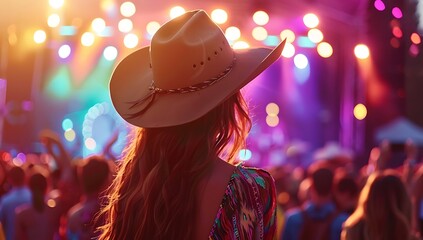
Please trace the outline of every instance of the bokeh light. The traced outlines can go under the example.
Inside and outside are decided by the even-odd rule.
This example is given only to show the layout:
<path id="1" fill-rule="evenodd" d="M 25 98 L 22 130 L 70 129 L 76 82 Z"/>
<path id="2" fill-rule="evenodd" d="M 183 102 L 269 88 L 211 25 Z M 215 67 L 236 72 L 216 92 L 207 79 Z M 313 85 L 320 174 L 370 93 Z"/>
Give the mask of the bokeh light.
<path id="1" fill-rule="evenodd" d="M 363 120 L 367 115 L 367 109 L 364 104 L 358 103 L 360 104 L 357 104 L 354 108 L 353 113 L 355 118 L 359 120 Z"/>
<path id="2" fill-rule="evenodd" d="M 65 139 L 70 142 L 74 141 L 76 138 L 76 134 L 74 130 L 73 129 L 69 129 L 65 131 L 64 134 Z"/>
<path id="3" fill-rule="evenodd" d="M 62 122 L 62 128 L 65 132 L 66 131 L 73 128 L 73 124 L 72 120 L 68 119 L 70 118 L 65 118 Z"/>
<path id="4" fill-rule="evenodd" d="M 303 69 L 307 67 L 308 65 L 308 61 L 307 57 L 303 54 L 297 54 L 294 58 L 294 62 L 295 66 L 299 69 Z"/>
<path id="5" fill-rule="evenodd" d="M 134 3 L 128 1 L 121 4 L 120 8 L 120 12 L 122 16 L 126 17 L 130 17 L 134 15 L 136 11 L 136 7 L 135 7 Z"/>
<path id="6" fill-rule="evenodd" d="M 286 39 L 287 43 L 293 43 L 295 40 L 295 34 L 292 30 L 288 29 L 283 30 L 280 34 L 280 38 L 283 39 L 281 40 Z"/>
<path id="7" fill-rule="evenodd" d="M 394 7 L 392 10 L 392 14 L 395 18 L 399 19 L 402 18 L 403 15 L 401 9 L 397 7 Z"/>
<path id="8" fill-rule="evenodd" d="M 272 103 L 267 104 L 266 109 L 266 113 L 271 116 L 277 116 L 279 113 L 279 106 L 275 103 L 272 102 Z"/>
<path id="9" fill-rule="evenodd" d="M 264 38 L 263 44 L 265 44 L 267 46 L 272 46 L 272 47 L 276 46 L 281 43 L 281 40 L 279 36 L 272 35 L 268 35 L 266 38 L 265 40 Z"/>
<path id="10" fill-rule="evenodd" d="M 262 27 L 258 26 L 260 27 L 255 27 L 252 31 L 252 35 L 254 39 L 258 41 L 262 41 L 266 39 L 268 35 L 267 30 L 263 27 Z"/>
<path id="11" fill-rule="evenodd" d="M 49 27 L 53 27 L 51 28 L 57 27 L 60 23 L 60 16 L 57 14 L 51 14 L 48 18 L 47 22 Z"/>
<path id="12" fill-rule="evenodd" d="M 382 0 L 376 0 L 374 3 L 374 7 L 379 11 L 383 11 L 385 9 L 385 5 Z"/>
<path id="13" fill-rule="evenodd" d="M 297 45 L 298 46 L 302 48 L 314 48 L 316 47 L 316 43 L 312 42 L 308 36 L 307 37 L 305 36 L 298 36 L 297 39 L 296 43 Z"/>
<path id="14" fill-rule="evenodd" d="M 222 9 L 214 9 L 211 14 L 211 18 L 214 22 L 218 24 L 222 24 L 226 22 L 228 18 L 228 15 L 226 11 Z"/>
<path id="15" fill-rule="evenodd" d="M 323 34 L 319 29 L 313 28 L 315 29 L 310 29 L 308 32 L 308 37 L 312 42 L 317 43 L 321 42 L 323 39 Z"/>
<path id="16" fill-rule="evenodd" d="M 303 18 L 304 25 L 309 28 L 313 28 L 317 27 L 319 23 L 319 19 L 316 15 L 312 13 L 307 13 L 309 14 L 306 14 Z"/>
<path id="17" fill-rule="evenodd" d="M 92 46 L 95 40 L 95 37 L 93 33 L 89 32 L 85 32 L 81 37 L 81 44 L 84 46 Z"/>
<path id="18" fill-rule="evenodd" d="M 105 29 L 106 25 L 105 20 L 104 20 L 101 18 L 96 18 L 92 21 L 91 26 L 94 31 L 94 32 L 99 33 L 100 33 Z"/>
<path id="19" fill-rule="evenodd" d="M 139 39 L 137 35 L 132 33 L 127 34 L 124 38 L 124 43 L 125 47 L 130 48 L 134 48 L 138 45 Z"/>
<path id="20" fill-rule="evenodd" d="M 358 44 L 354 49 L 354 53 L 357 58 L 361 59 L 365 59 L 369 57 L 370 53 L 369 49 L 366 45 L 362 44 Z"/>
<path id="21" fill-rule="evenodd" d="M 415 33 L 412 33 L 410 37 L 410 39 L 414 45 L 415 43 L 416 45 L 421 43 L 421 36 L 420 38 L 419 34 Z"/>
<path id="22" fill-rule="evenodd" d="M 118 28 L 120 32 L 124 33 L 128 33 L 128 32 L 132 31 L 133 27 L 133 22 L 129 19 L 124 18 L 126 19 L 121 19 L 118 24 Z"/>
<path id="23" fill-rule="evenodd" d="M 331 45 L 328 43 L 326 42 L 322 42 L 317 45 L 317 51 L 320 56 L 324 58 L 329 58 L 333 53 L 333 49 Z"/>
<path id="24" fill-rule="evenodd" d="M 102 0 L 100 3 L 100 5 L 101 9 L 107 13 L 109 15 L 115 14 L 114 13 L 116 9 L 116 2 L 113 0 Z"/>
<path id="25" fill-rule="evenodd" d="M 419 53 L 419 49 L 417 45 L 413 44 L 412 44 L 409 49 L 409 52 L 411 56 L 416 57 Z"/>
<path id="26" fill-rule="evenodd" d="M 170 15 L 169 13 L 171 19 L 172 19 L 181 15 L 185 13 L 185 9 L 183 7 L 179 6 L 174 6 L 176 7 L 172 7 L 170 11 Z"/>
<path id="27" fill-rule="evenodd" d="M 61 36 L 71 36 L 75 35 L 77 31 L 76 27 L 72 26 L 61 26 L 59 30 Z"/>
<path id="28" fill-rule="evenodd" d="M 269 21 L 269 15 L 264 11 L 256 11 L 253 15 L 253 20 L 256 24 L 261 26 L 266 25 Z"/>
<path id="29" fill-rule="evenodd" d="M 9 152 L 5 152 L 1 155 L 1 159 L 6 162 L 10 162 L 12 159 L 12 157 L 10 153 Z"/>
<path id="30" fill-rule="evenodd" d="M 279 122 L 279 118 L 280 117 L 276 116 L 267 115 L 266 118 L 266 124 L 271 127 L 275 127 L 278 126 Z"/>
<path id="31" fill-rule="evenodd" d="M 16 158 L 18 158 L 22 160 L 22 162 L 26 162 L 27 158 L 25 154 L 21 152 L 17 154 Z"/>
<path id="32" fill-rule="evenodd" d="M 90 150 L 94 150 L 95 149 L 97 144 L 96 145 L 96 141 L 92 138 L 90 137 L 85 140 L 85 144 L 86 148 Z"/>
<path id="33" fill-rule="evenodd" d="M 71 52 L 71 47 L 69 45 L 65 44 L 61 46 L 58 51 L 58 54 L 60 58 L 64 59 L 70 56 Z"/>
<path id="34" fill-rule="evenodd" d="M 246 49 L 250 47 L 250 46 L 247 42 L 243 41 L 238 41 L 234 43 L 232 47 L 234 49 Z"/>
<path id="35" fill-rule="evenodd" d="M 118 51 L 116 47 L 112 46 L 108 46 L 104 49 L 103 54 L 104 58 L 109 61 L 111 61 L 115 60 L 118 54 Z"/>
<path id="36" fill-rule="evenodd" d="M 234 26 L 232 26 L 228 27 L 225 31 L 225 35 L 228 40 L 234 41 L 240 38 L 241 37 L 241 33 L 240 29 Z"/>
<path id="37" fill-rule="evenodd" d="M 53 199 L 48 199 L 47 202 L 46 202 L 49 207 L 52 208 L 56 207 L 56 201 Z"/>
<path id="38" fill-rule="evenodd" d="M 22 159 L 15 157 L 17 158 L 13 158 L 12 163 L 17 166 L 22 166 L 24 162 L 23 163 Z"/>
<path id="39" fill-rule="evenodd" d="M 247 161 L 251 159 L 252 155 L 252 152 L 248 149 L 241 149 L 239 152 L 238 156 L 239 160 L 243 161 Z"/>
<path id="40" fill-rule="evenodd" d="M 400 28 L 396 26 L 394 28 L 393 26 L 392 33 L 393 35 L 398 38 L 401 38 L 403 35 L 401 28 Z"/>
<path id="41" fill-rule="evenodd" d="M 286 58 L 290 58 L 294 56 L 295 54 L 295 49 L 294 45 L 289 42 L 286 42 L 285 46 L 282 52 L 282 56 Z"/>
<path id="42" fill-rule="evenodd" d="M 33 38 L 35 43 L 39 44 L 45 42 L 46 38 L 46 32 L 43 30 L 38 30 L 36 31 L 35 32 Z"/>
<path id="43" fill-rule="evenodd" d="M 49 4 L 52 8 L 57 9 L 61 8 L 64 4 L 64 0 L 49 0 Z"/>
<path id="44" fill-rule="evenodd" d="M 286 192 L 282 192 L 277 195 L 277 200 L 279 204 L 284 205 L 289 202 L 290 198 L 290 195 Z"/>
<path id="45" fill-rule="evenodd" d="M 146 26 L 146 30 L 149 35 L 152 36 L 155 34 L 160 27 L 160 24 L 159 23 L 155 21 L 153 21 L 149 22 Z"/>

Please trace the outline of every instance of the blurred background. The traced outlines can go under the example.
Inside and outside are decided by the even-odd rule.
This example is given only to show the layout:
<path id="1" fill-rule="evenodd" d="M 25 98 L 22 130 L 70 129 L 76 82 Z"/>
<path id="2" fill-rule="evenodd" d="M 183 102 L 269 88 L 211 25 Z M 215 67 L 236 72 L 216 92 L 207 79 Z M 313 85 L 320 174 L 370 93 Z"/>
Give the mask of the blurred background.
<path id="1" fill-rule="evenodd" d="M 246 148 L 240 152 L 239 159 L 255 166 L 278 166 L 288 162 L 306 166 L 315 159 L 317 150 L 327 147 L 331 152 L 342 151 L 352 155 L 356 166 L 366 164 L 371 149 L 385 139 L 400 145 L 411 138 L 419 147 L 423 147 L 423 45 L 421 41 L 423 30 L 423 1 L 411 0 L 357 0 L 345 1 L 323 0 L 241 0 L 168 1 L 76 0 L 0 0 L 0 149 L 3 153 L 2 157 L 23 163 L 27 153 L 41 154 L 44 150 L 39 138 L 40 132 L 47 128 L 57 132 L 74 157 L 85 157 L 100 152 L 115 133 L 119 139 L 112 149 L 115 155 L 120 155 L 130 128 L 116 113 L 111 104 L 108 91 L 109 77 L 116 63 L 129 53 L 148 44 L 155 32 L 162 24 L 185 11 L 203 8 L 221 28 L 234 48 L 274 46 L 287 37 L 288 42 L 281 59 L 244 89 L 254 116 L 254 123 Z"/>

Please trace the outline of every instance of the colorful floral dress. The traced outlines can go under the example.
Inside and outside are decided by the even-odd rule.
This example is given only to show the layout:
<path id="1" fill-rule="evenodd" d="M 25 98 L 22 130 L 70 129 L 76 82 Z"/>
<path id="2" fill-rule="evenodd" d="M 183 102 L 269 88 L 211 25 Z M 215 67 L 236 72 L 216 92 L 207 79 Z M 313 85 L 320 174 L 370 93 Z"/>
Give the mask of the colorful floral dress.
<path id="1" fill-rule="evenodd" d="M 274 181 L 270 174 L 263 170 L 255 168 L 250 168 L 241 166 L 237 166 L 231 177 L 209 236 L 209 239 L 273 239 L 276 227 L 276 193 Z"/>

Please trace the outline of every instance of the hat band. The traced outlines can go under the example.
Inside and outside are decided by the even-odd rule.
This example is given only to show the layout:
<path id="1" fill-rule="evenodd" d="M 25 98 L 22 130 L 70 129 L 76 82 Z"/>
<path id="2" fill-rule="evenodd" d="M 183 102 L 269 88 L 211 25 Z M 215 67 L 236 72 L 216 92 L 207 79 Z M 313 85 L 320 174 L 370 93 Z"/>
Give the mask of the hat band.
<path id="1" fill-rule="evenodd" d="M 131 119 L 136 117 L 144 113 L 151 105 L 154 101 L 156 94 L 170 94 L 177 93 L 182 94 L 186 93 L 195 92 L 206 88 L 214 84 L 220 80 L 226 77 L 231 71 L 234 65 L 236 60 L 235 55 L 233 60 L 229 66 L 222 72 L 215 77 L 206 80 L 200 83 L 186 87 L 179 88 L 173 89 L 164 89 L 156 87 L 153 80 L 150 87 L 149 86 L 150 93 L 144 97 L 138 100 L 128 103 L 133 104 L 128 108 L 131 109 L 141 104 L 148 102 L 144 108 L 137 112 L 132 114 L 127 114 L 127 117 Z"/>

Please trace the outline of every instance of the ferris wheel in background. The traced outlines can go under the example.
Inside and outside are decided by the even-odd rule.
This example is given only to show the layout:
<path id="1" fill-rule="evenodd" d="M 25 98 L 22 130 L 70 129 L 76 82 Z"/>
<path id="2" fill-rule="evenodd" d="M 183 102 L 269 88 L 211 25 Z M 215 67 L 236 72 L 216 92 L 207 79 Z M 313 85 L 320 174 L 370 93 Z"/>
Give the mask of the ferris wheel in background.
<path id="1" fill-rule="evenodd" d="M 118 158 L 122 151 L 126 143 L 126 137 L 130 130 L 128 124 L 111 109 L 110 103 L 104 102 L 96 104 L 90 108 L 85 115 L 82 125 L 83 145 L 83 157 L 85 157 L 94 154 L 106 154 L 104 151 L 114 156 L 114 158 Z"/>

